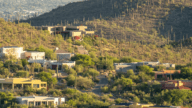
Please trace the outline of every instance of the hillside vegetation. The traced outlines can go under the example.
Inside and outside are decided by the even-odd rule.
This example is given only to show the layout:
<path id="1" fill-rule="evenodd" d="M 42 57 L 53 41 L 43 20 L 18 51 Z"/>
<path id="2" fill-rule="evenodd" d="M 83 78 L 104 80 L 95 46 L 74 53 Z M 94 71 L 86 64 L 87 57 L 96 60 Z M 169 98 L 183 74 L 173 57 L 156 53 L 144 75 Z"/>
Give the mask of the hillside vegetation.
<path id="1" fill-rule="evenodd" d="M 7 22 L 2 19 L 0 21 L 0 47 L 7 46 L 21 46 L 25 49 L 36 50 L 34 49 L 39 48 L 38 51 L 45 51 L 40 49 L 42 49 L 42 47 L 52 50 L 56 48 L 54 47 L 58 47 L 61 49 L 71 52 L 76 52 L 77 54 L 76 46 L 73 45 L 83 45 L 89 52 L 91 57 L 93 58 L 103 56 L 108 56 L 115 57 L 119 59 L 124 57 L 125 56 L 129 56 L 140 60 L 151 61 L 155 61 L 159 60 L 162 62 L 167 62 L 179 64 L 187 63 L 191 61 L 192 57 L 191 58 L 192 51 L 187 47 L 183 45 L 182 49 L 180 48 L 179 44 L 174 44 L 178 46 L 176 47 L 171 45 L 165 45 L 161 47 L 159 47 L 153 44 L 149 44 L 139 43 L 132 41 L 130 41 L 126 42 L 125 40 L 98 38 L 96 39 L 87 35 L 84 39 L 84 41 L 80 42 L 79 41 L 73 42 L 70 38 L 66 40 L 63 39 L 61 35 L 55 35 L 57 36 L 51 35 L 47 32 L 49 31 L 42 31 L 34 29 L 35 28 L 29 25 L 31 24 L 24 23 L 14 24 L 16 23 Z"/>
<path id="2" fill-rule="evenodd" d="M 61 24 L 65 25 L 70 24 L 76 25 L 81 24 L 85 24 L 91 27 L 91 29 L 94 29 L 98 35 L 108 38 L 116 38 L 126 40 L 136 41 L 146 43 L 153 43 L 158 45 L 167 44 L 172 40 L 176 40 L 185 39 L 191 36 L 191 30 L 190 32 L 191 24 L 190 20 L 191 16 L 191 5 L 192 1 L 188 0 L 90 0 L 88 1 L 69 3 L 68 5 L 60 7 L 38 17 L 29 19 L 23 22 L 31 22 L 32 25 L 54 25 Z"/>
<path id="3" fill-rule="evenodd" d="M 7 46 L 21 46 L 25 48 L 23 49 L 32 49 L 40 46 L 41 45 L 51 49 L 56 48 L 54 47 L 59 46 L 63 47 L 65 43 L 62 37 L 63 36 L 58 35 L 56 36 L 50 35 L 48 31 L 39 31 L 34 28 L 35 27 L 30 26 L 30 24 L 26 23 L 21 23 L 17 24 L 10 22 L 4 21 L 4 19 L 0 19 L 0 47 Z"/>

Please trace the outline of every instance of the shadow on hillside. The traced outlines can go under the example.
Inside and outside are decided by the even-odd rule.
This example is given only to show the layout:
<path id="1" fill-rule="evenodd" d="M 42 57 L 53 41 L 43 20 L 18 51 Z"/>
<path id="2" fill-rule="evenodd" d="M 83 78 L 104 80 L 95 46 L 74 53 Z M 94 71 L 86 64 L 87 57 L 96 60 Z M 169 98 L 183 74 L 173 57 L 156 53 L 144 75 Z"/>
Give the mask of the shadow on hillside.
<path id="1" fill-rule="evenodd" d="M 192 37 L 192 8 L 185 7 L 181 12 L 181 7 L 177 7 L 177 8 L 174 9 L 176 10 L 172 10 L 167 17 L 163 19 L 164 21 L 164 28 L 162 23 L 161 25 L 160 31 L 161 35 L 162 35 L 166 38 L 170 37 L 168 38 L 171 40 L 173 40 L 178 41 L 182 39 L 186 39 L 190 37 Z"/>
<path id="2" fill-rule="evenodd" d="M 87 1 L 70 3 L 64 6 L 61 6 L 47 13 L 45 13 L 37 17 L 28 19 L 29 20 L 23 20 L 19 22 L 24 22 L 31 23 L 32 26 L 51 25 L 63 24 L 64 25 L 74 23 L 81 23 L 84 21 L 96 19 L 101 18 L 108 19 L 118 17 L 124 10 L 124 13 L 127 8 L 124 6 L 122 6 L 124 0 L 91 0 Z M 136 3 L 134 3 L 139 1 L 137 0 L 136 0 L 131 3 L 127 4 L 127 7 L 132 8 L 136 8 Z M 17 24 L 17 21 L 16 22 Z"/>

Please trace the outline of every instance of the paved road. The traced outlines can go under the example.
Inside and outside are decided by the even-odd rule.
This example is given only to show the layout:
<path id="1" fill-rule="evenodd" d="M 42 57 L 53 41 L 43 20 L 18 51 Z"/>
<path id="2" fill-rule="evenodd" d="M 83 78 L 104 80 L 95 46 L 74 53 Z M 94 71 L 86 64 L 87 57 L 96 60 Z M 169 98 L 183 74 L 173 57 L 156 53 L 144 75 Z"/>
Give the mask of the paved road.
<path id="1" fill-rule="evenodd" d="M 108 84 L 108 81 L 106 77 L 105 79 L 105 75 L 101 75 L 101 76 L 96 77 L 100 79 L 100 80 L 98 84 L 96 84 L 92 90 L 92 92 L 96 94 L 101 96 L 101 92 L 102 93 L 100 88 Z"/>

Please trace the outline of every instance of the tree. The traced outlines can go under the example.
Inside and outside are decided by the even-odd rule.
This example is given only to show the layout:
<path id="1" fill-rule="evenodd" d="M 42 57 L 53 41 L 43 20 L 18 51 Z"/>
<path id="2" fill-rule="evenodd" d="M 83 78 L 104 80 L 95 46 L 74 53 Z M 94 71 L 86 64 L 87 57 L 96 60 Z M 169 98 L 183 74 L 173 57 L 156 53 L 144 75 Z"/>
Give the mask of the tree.
<path id="1" fill-rule="evenodd" d="M 71 60 L 76 61 L 77 65 L 83 64 L 81 65 L 85 66 L 90 66 L 94 65 L 94 62 L 93 62 L 91 57 L 87 55 L 79 54 L 77 54 L 77 55 L 71 58 Z"/>
<path id="2" fill-rule="evenodd" d="M 94 78 L 99 75 L 99 72 L 96 70 L 92 68 L 89 68 L 84 74 L 83 72 L 84 76 L 89 76 L 90 75 Z"/>
<path id="3" fill-rule="evenodd" d="M 4 66 L 3 61 L 0 61 L 0 68 L 2 68 Z"/>
<path id="4" fill-rule="evenodd" d="M 44 52 L 45 52 L 45 57 L 49 59 L 53 59 L 56 60 L 56 54 L 53 52 L 54 51 L 48 48 L 44 48 L 44 46 L 40 45 L 39 47 L 35 49 L 35 51 Z"/>
<path id="5" fill-rule="evenodd" d="M 135 75 L 133 70 L 131 69 L 129 70 L 127 70 L 127 75 L 128 77 L 132 75 Z"/>
<path id="6" fill-rule="evenodd" d="M 141 101 L 140 100 L 136 95 L 133 99 L 133 102 L 137 103 Z"/>
<path id="7" fill-rule="evenodd" d="M 27 71 L 18 71 L 16 74 L 17 77 L 21 77 L 24 78 L 29 76 L 29 72 Z"/>
<path id="8" fill-rule="evenodd" d="M 152 73 L 153 69 L 153 68 L 148 67 L 150 66 L 144 65 L 142 66 L 138 66 L 138 70 L 139 72 Z"/>
<path id="9" fill-rule="evenodd" d="M 74 85 L 75 81 L 75 76 L 73 74 L 69 74 L 71 75 L 68 75 L 67 80 L 67 84 L 68 86 L 73 85 Z"/>
<path id="10" fill-rule="evenodd" d="M 188 100 L 192 95 L 192 91 L 188 90 L 184 90 L 174 89 L 175 90 L 171 90 L 167 92 L 166 91 L 163 97 L 163 99 L 168 103 L 172 103 L 170 104 L 178 106 L 183 105 L 183 103 L 190 101 Z"/>
<path id="11" fill-rule="evenodd" d="M 115 102 L 118 104 L 122 102 L 122 99 L 121 98 L 117 98 L 116 100 L 115 98 Z"/>
<path id="12" fill-rule="evenodd" d="M 37 75 L 39 79 L 40 78 L 42 81 L 46 81 L 50 87 L 51 84 L 55 85 L 56 83 L 57 85 L 57 79 L 53 77 L 52 77 L 51 73 L 43 72 L 41 72 Z"/>
<path id="13" fill-rule="evenodd" d="M 77 65 L 74 67 L 77 73 L 82 73 L 84 68 L 82 65 Z"/>
<path id="14" fill-rule="evenodd" d="M 94 84 L 92 80 L 87 78 L 88 77 L 81 77 L 81 76 L 77 78 L 77 86 L 81 88 L 82 89 L 86 89 L 91 88 Z"/>
<path id="15" fill-rule="evenodd" d="M 192 68 L 186 67 L 185 67 L 181 69 L 181 77 L 185 79 L 187 78 L 187 79 L 191 80 L 192 78 Z"/>
<path id="16" fill-rule="evenodd" d="M 8 76 L 10 73 L 8 69 L 6 68 L 1 68 L 0 71 L 1 75 L 3 75 Z"/>
<path id="17" fill-rule="evenodd" d="M 21 59 L 21 60 L 23 67 L 29 64 L 27 60 L 28 59 Z"/>

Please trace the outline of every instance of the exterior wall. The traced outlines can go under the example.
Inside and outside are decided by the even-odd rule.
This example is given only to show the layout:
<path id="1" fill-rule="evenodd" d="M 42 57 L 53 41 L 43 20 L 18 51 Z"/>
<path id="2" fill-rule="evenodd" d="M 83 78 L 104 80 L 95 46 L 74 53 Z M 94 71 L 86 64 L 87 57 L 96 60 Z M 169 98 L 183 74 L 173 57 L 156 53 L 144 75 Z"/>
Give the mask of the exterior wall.
<path id="1" fill-rule="evenodd" d="M 115 65 L 115 68 L 116 72 L 128 72 L 126 71 L 132 69 L 134 72 L 136 69 L 136 65 L 132 64 L 128 65 Z"/>
<path id="2" fill-rule="evenodd" d="M 169 67 L 175 68 L 175 64 L 166 63 L 162 63 L 161 65 L 166 67 L 167 68 L 171 68 Z"/>
<path id="3" fill-rule="evenodd" d="M 171 80 L 170 81 L 163 81 L 163 82 L 161 82 L 161 85 L 162 85 L 162 89 L 187 89 L 187 90 L 191 90 L 192 88 L 191 86 L 188 86 L 186 85 L 186 82 L 183 81 Z M 189 83 L 188 84 L 191 85 Z M 190 82 L 190 81 L 189 81 Z"/>
<path id="4" fill-rule="evenodd" d="M 7 78 L 9 79 L 0 79 L 0 83 L 1 85 L 6 84 L 12 84 L 12 89 L 14 89 L 14 85 L 17 84 L 22 84 L 22 89 L 23 87 L 23 85 L 26 84 L 30 84 L 32 88 L 37 89 L 39 89 L 43 88 L 47 89 L 47 82 L 43 82 L 40 80 L 34 80 L 27 78 L 9 78 L 11 79 Z M 33 85 L 34 84 L 39 84 L 39 88 L 34 88 Z M 46 86 L 45 87 L 41 87 L 41 84 L 45 84 Z M 0 89 L 5 89 L 3 87 Z"/>
<path id="5" fill-rule="evenodd" d="M 92 31 L 85 31 L 85 34 L 94 34 L 96 32 Z"/>
<path id="6" fill-rule="evenodd" d="M 23 52 L 23 47 L 13 47 L 5 48 L 7 47 L 2 47 L 1 52 L 5 54 L 0 54 L 3 55 L 12 55 L 16 57 L 17 59 L 21 59 L 21 55 L 24 51 Z"/>
<path id="7" fill-rule="evenodd" d="M 112 105 L 108 107 L 110 108 L 147 108 L 151 106 L 155 106 L 152 104 L 133 104 L 128 106 L 124 105 Z"/>
<path id="8" fill-rule="evenodd" d="M 30 52 L 31 54 L 31 59 L 34 60 L 41 60 L 45 58 L 45 52 Z"/>
<path id="9" fill-rule="evenodd" d="M 166 77 L 167 79 L 166 74 L 170 74 L 170 75 L 174 74 L 176 72 L 180 73 L 180 70 L 164 70 L 162 71 L 157 72 L 156 70 L 155 74 L 155 78 L 156 80 L 158 75 L 162 75 L 162 78 L 166 79 Z M 173 76 L 171 76 L 171 77 L 172 77 Z"/>
<path id="10" fill-rule="evenodd" d="M 65 102 L 65 98 L 56 97 L 52 97 L 40 96 L 30 96 L 26 97 L 16 97 L 16 100 L 19 102 L 17 103 L 29 105 L 29 102 L 34 102 L 34 107 L 35 105 L 36 107 L 35 102 L 40 102 L 40 106 L 42 103 L 42 102 L 46 102 L 48 106 L 48 102 L 53 102 L 54 103 L 54 107 L 56 107 L 56 106 L 61 104 Z"/>
<path id="11" fill-rule="evenodd" d="M 134 72 L 136 70 L 136 66 L 139 64 L 136 63 L 114 63 L 114 65 L 116 72 L 128 72 L 126 71 L 132 69 Z"/>
<path id="12" fill-rule="evenodd" d="M 49 25 L 48 30 L 50 33 L 50 34 L 54 34 L 54 33 L 56 30 L 54 26 L 50 26 Z"/>
<path id="13" fill-rule="evenodd" d="M 115 68 L 117 72 L 127 72 L 127 70 L 132 69 L 135 71 L 137 66 L 148 65 L 146 66 L 154 67 L 158 65 L 162 65 L 158 62 L 133 62 L 131 63 L 114 63 Z M 165 64 L 170 67 L 174 67 L 176 65 L 174 64 L 169 64 L 167 65 L 167 63 L 163 63 Z"/>
<path id="14" fill-rule="evenodd" d="M 57 57 L 59 60 L 59 61 L 70 60 L 72 56 L 73 58 L 74 54 L 68 53 L 59 53 L 58 52 Z"/>
<path id="15" fill-rule="evenodd" d="M 21 59 L 25 59 L 26 57 L 25 56 L 25 52 L 24 50 L 22 54 L 21 52 Z"/>
<path id="16" fill-rule="evenodd" d="M 74 67 L 76 63 L 75 61 L 69 61 L 69 63 L 62 63 L 62 65 L 66 65 L 70 68 Z"/>
<path id="17" fill-rule="evenodd" d="M 183 85 L 192 89 L 192 81 L 183 81 Z"/>
<path id="18" fill-rule="evenodd" d="M 79 26 L 79 31 L 85 31 L 87 28 L 87 26 Z"/>
<path id="19" fill-rule="evenodd" d="M 75 36 L 81 36 L 81 32 L 79 31 L 70 31 L 70 36 L 74 37 Z"/>

